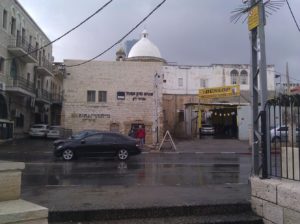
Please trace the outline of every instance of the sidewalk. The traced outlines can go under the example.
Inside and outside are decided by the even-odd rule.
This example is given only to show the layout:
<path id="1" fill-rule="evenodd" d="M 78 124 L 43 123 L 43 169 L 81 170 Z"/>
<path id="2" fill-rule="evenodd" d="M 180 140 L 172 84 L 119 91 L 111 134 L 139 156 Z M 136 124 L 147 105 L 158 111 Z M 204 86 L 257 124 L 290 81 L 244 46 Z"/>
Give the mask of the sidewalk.
<path id="1" fill-rule="evenodd" d="M 219 139 L 209 138 L 210 136 L 205 138 L 199 139 L 195 139 L 181 140 L 175 139 L 174 141 L 177 149 L 175 152 L 172 148 L 170 143 L 166 142 L 163 146 L 164 146 L 161 150 L 161 152 L 167 152 L 190 153 L 215 153 L 213 154 L 220 153 L 226 153 L 247 154 L 251 154 L 251 149 L 248 141 L 242 141 L 235 139 Z M 146 147 L 146 151 L 153 152 L 159 152 L 154 147 L 150 147 Z"/>

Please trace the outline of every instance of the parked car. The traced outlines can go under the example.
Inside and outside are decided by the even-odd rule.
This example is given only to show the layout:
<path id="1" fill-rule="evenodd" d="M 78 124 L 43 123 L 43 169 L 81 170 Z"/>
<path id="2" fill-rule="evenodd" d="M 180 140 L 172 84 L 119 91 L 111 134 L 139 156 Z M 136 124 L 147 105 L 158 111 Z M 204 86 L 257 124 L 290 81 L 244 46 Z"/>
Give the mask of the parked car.
<path id="1" fill-rule="evenodd" d="M 211 135 L 215 134 L 215 130 L 213 126 L 211 125 L 206 124 L 202 124 L 201 130 L 201 134 L 204 135 Z"/>
<path id="2" fill-rule="evenodd" d="M 276 127 L 271 129 L 270 132 L 270 138 L 272 142 L 279 141 L 286 141 L 288 137 L 288 127 L 286 126 L 278 126 Z M 298 139 L 299 135 L 299 127 L 297 127 L 296 130 L 296 136 Z M 294 140 L 297 141 L 299 141 L 299 139 Z"/>
<path id="3" fill-rule="evenodd" d="M 49 130 L 47 134 L 47 138 L 50 138 L 57 139 L 61 137 L 63 133 L 63 128 L 60 126 L 50 126 Z"/>
<path id="4" fill-rule="evenodd" d="M 49 126 L 46 124 L 36 124 L 32 125 L 29 131 L 29 133 L 30 137 L 46 137 L 47 134 L 49 130 Z"/>
<path id="5" fill-rule="evenodd" d="M 80 131 L 72 135 L 68 138 L 64 139 L 58 139 L 53 142 L 54 146 L 58 146 L 58 145 L 68 141 L 71 141 L 73 139 L 81 139 L 87 136 L 87 135 L 94 134 L 100 132 L 99 130 L 83 130 L 81 131 Z"/>
<path id="6" fill-rule="evenodd" d="M 128 136 L 113 132 L 97 132 L 99 133 L 90 134 L 82 138 L 72 138 L 56 146 L 55 145 L 54 154 L 57 157 L 62 157 L 63 159 L 68 161 L 74 159 L 75 155 L 77 157 L 87 156 L 88 157 L 98 157 L 102 156 L 107 157 L 116 157 L 120 160 L 127 160 L 131 156 L 136 155 L 141 153 L 141 151 L 138 140 Z"/>

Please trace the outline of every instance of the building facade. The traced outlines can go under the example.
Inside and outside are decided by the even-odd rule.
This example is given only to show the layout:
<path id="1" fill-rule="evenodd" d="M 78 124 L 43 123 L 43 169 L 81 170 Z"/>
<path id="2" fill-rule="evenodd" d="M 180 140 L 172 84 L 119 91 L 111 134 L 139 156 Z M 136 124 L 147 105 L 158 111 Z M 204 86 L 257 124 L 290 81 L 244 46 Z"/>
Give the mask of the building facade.
<path id="1" fill-rule="evenodd" d="M 174 65 L 168 64 L 163 67 L 163 94 L 164 124 L 165 130 L 169 130 L 175 137 L 196 137 L 199 133 L 199 129 L 198 113 L 200 109 L 203 113 L 201 123 L 213 125 L 218 133 L 223 136 L 227 130 L 226 126 L 231 127 L 232 135 L 227 137 L 234 137 L 245 140 L 249 138 L 249 130 L 251 122 L 250 103 L 251 103 L 250 92 L 250 65 L 244 64 L 215 64 L 208 66 L 198 66 Z M 200 99 L 198 96 L 199 89 L 217 87 L 230 86 L 233 85 L 239 85 L 240 89 L 240 97 L 231 97 L 211 99 Z M 274 66 L 270 65 L 267 70 L 269 97 L 274 97 L 275 89 L 275 71 Z"/>
<path id="2" fill-rule="evenodd" d="M 62 88 L 62 84 L 57 77 L 61 75 L 60 73 L 55 74 L 53 68 L 52 45 L 41 48 L 50 42 L 49 38 L 45 34 L 20 4 L 17 0 L 2 0 L 0 3 L 0 26 L 0 103 L 2 106 L 0 116 L 1 121 L 0 130 L 0 138 L 4 139 L 13 137 L 23 136 L 28 130 L 32 123 L 51 123 L 51 106 L 54 94 L 61 94 Z"/>
<path id="3" fill-rule="evenodd" d="M 62 123 L 65 128 L 71 129 L 75 132 L 84 129 L 93 129 L 120 132 L 127 135 L 131 129 L 137 129 L 140 125 L 145 128 L 146 134 L 146 144 L 157 143 L 161 137 L 163 128 L 162 125 L 162 67 L 164 63 L 156 47 L 148 40 L 143 40 L 149 36 L 145 35 L 133 46 L 134 52 L 130 52 L 131 58 L 125 58 L 125 52 L 121 49 L 117 50 L 116 61 L 95 61 L 79 66 L 72 66 L 85 61 L 65 60 L 64 62 L 66 69 L 66 76 L 63 83 L 64 94 L 64 98 L 62 114 Z"/>

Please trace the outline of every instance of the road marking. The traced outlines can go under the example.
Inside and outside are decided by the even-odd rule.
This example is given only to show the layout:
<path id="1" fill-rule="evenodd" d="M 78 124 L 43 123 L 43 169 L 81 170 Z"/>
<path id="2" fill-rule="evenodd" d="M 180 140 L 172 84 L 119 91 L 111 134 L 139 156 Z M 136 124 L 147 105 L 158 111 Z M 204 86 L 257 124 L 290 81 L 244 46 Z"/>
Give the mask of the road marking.
<path id="1" fill-rule="evenodd" d="M 219 152 L 222 154 L 235 154 L 237 152 Z"/>

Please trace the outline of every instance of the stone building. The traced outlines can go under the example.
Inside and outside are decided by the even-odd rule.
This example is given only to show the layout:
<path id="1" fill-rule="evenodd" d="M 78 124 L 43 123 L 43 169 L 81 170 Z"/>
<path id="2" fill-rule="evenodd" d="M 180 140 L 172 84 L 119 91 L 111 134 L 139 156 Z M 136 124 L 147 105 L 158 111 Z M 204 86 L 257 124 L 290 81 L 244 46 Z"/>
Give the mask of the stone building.
<path id="1" fill-rule="evenodd" d="M 32 123 L 51 123 L 51 106 L 54 98 L 58 99 L 57 95 L 61 94 L 62 88 L 61 78 L 57 78 L 61 73 L 55 74 L 53 68 L 52 45 L 39 49 L 46 44 L 50 42 L 50 40 L 20 4 L 17 0 L 0 0 L 0 21 L 0 95 L 0 139 L 10 138 L 20 136 L 27 132 Z M 61 104 L 61 97 L 59 102 L 55 100 L 55 103 Z"/>
<path id="2" fill-rule="evenodd" d="M 204 66 L 176 65 L 168 64 L 163 67 L 163 97 L 164 119 L 164 128 L 177 137 L 195 137 L 198 133 L 197 123 L 198 111 L 203 110 L 202 122 L 218 127 L 219 134 L 223 134 L 227 121 L 235 130 L 236 134 L 234 137 L 244 140 L 249 139 L 251 119 L 250 96 L 250 65 L 244 64 L 213 64 L 209 66 Z M 199 89 L 227 86 L 239 84 L 241 92 L 239 97 L 220 98 L 208 100 L 199 99 L 198 95 Z M 274 97 L 275 83 L 275 70 L 273 65 L 269 65 L 267 71 L 269 98 Z"/>
<path id="3" fill-rule="evenodd" d="M 62 123 L 64 127 L 77 131 L 84 129 L 88 129 L 107 130 L 120 132 L 127 135 L 131 129 L 135 129 L 140 125 L 144 126 L 146 131 L 146 144 L 156 143 L 162 134 L 162 82 L 162 67 L 164 62 L 157 47 L 148 39 L 148 33 L 144 31 L 141 38 L 132 48 L 127 59 L 124 50 L 119 49 L 116 54 L 116 61 L 95 61 L 79 66 L 71 66 L 84 62 L 79 60 L 65 60 L 66 74 L 63 85 L 64 93 L 64 99 L 62 113 Z"/>

